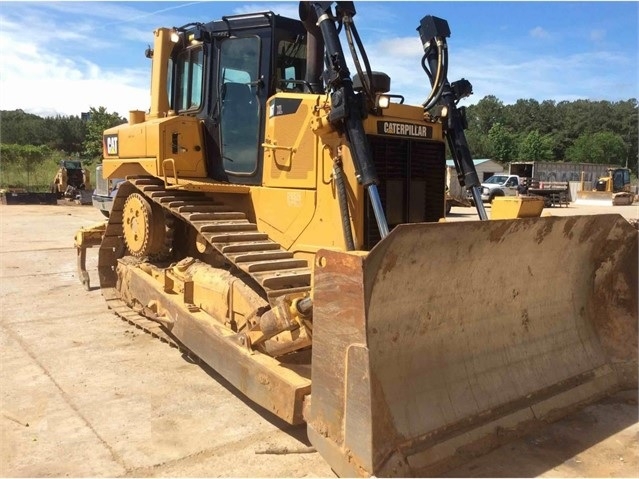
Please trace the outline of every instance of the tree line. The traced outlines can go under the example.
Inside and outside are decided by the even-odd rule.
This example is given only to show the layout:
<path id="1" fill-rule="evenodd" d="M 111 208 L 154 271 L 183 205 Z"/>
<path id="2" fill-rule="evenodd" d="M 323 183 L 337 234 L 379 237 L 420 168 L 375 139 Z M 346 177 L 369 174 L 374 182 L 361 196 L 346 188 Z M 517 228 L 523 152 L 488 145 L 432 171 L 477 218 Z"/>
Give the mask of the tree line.
<path id="1" fill-rule="evenodd" d="M 549 100 L 539 102 L 533 99 L 521 99 L 511 105 L 505 105 L 496 96 L 487 96 L 466 109 L 468 128 L 466 132 L 472 155 L 476 158 L 490 158 L 503 163 L 514 161 L 560 161 L 628 165 L 637 175 L 638 149 L 638 104 L 636 99 L 615 102 L 583 100 L 557 102 Z M 90 164 L 102 157 L 102 133 L 106 129 L 127 121 L 116 113 L 108 113 L 105 107 L 91 108 L 87 119 L 75 116 L 40 117 L 20 110 L 0 112 L 0 160 L 4 163 L 21 161 L 29 165 L 43 161 L 47 156 L 56 157 L 63 156 L 81 159 Z"/>
<path id="2" fill-rule="evenodd" d="M 521 99 L 511 105 L 506 105 L 494 96 L 486 96 L 476 104 L 468 107 L 466 112 L 468 125 L 466 133 L 473 156 L 477 158 L 490 158 L 503 163 L 514 161 L 559 161 L 627 165 L 637 174 L 639 123 L 637 99 L 615 102 L 582 100 L 557 102 L 549 100 L 541 102 L 531 99 L 525 100 Z"/>
<path id="3" fill-rule="evenodd" d="M 102 157 L 102 135 L 104 130 L 127 121 L 116 113 L 109 113 L 105 107 L 91 108 L 85 118 L 78 116 L 68 116 L 42 117 L 19 110 L 7 111 L 0 111 L 0 142 L 3 152 L 8 155 L 7 160 L 16 158 L 22 154 L 27 155 L 39 151 L 44 155 L 59 152 L 66 156 L 81 158 L 89 163 Z"/>
<path id="4" fill-rule="evenodd" d="M 72 158 L 81 160 L 88 166 L 102 157 L 102 133 L 106 129 L 127 121 L 116 113 L 108 113 L 105 107 L 93 108 L 84 117 L 70 116 L 42 117 L 19 110 L 9 111 L 0 111 L 0 187 L 17 186 L 45 188 L 51 180 L 60 160 Z"/>

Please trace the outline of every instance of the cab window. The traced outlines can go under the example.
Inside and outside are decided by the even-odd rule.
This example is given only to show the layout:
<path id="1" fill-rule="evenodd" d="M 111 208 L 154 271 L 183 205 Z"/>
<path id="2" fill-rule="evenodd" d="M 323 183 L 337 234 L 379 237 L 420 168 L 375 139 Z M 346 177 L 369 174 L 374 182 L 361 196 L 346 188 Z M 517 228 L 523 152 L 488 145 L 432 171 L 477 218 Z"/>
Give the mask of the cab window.
<path id="1" fill-rule="evenodd" d="M 173 86 L 173 75 L 174 63 L 172 58 L 169 58 L 168 61 L 167 76 L 167 80 L 166 85 L 169 104 L 169 108 L 173 110 L 174 109 Z"/>
<path id="2" fill-rule="evenodd" d="M 176 102 L 175 108 L 177 111 L 198 110 L 202 105 L 203 75 L 203 48 L 201 45 L 196 47 L 190 48 L 180 53 L 176 59 L 177 70 L 176 73 L 176 82 L 177 94 L 175 98 Z"/>
<path id="3" fill-rule="evenodd" d="M 278 41 L 277 54 L 276 73 L 275 77 L 277 83 L 275 87 L 277 91 L 294 92 L 299 91 L 303 91 L 303 81 L 305 77 L 306 67 L 306 47 L 304 42 L 299 37 L 294 41 L 284 40 Z"/>

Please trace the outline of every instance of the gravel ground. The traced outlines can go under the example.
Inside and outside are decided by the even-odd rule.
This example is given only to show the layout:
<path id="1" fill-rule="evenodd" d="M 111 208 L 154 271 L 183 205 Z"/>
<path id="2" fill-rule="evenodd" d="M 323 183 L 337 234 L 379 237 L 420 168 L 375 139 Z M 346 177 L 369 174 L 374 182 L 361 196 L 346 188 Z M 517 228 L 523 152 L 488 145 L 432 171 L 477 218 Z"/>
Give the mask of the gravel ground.
<path id="1" fill-rule="evenodd" d="M 292 427 L 240 397 L 233 387 L 215 373 L 188 362 L 179 352 L 117 319 L 107 308 L 98 290 L 84 291 L 77 278 L 73 242 L 75 230 L 103 219 L 95 209 L 61 202 L 58 206 L 0 206 L 0 474 L 4 477 L 70 476 L 75 477 L 165 476 L 180 477 L 332 477 L 332 470 L 316 452 L 297 454 L 309 446 L 304 427 Z M 509 444 L 451 473 L 457 476 L 632 477 L 639 471 L 637 401 L 636 392 L 620 394 L 589 407 L 540 433 Z M 571 206 L 546 210 L 552 214 L 598 214 L 607 208 L 592 211 Z M 473 220 L 473 209 L 453 208 L 449 221 Z M 639 211 L 636 206 L 614 208 L 614 212 L 636 219 Z M 89 251 L 88 266 L 95 284 L 97 250 Z M 276 448 L 288 450 L 290 454 L 260 454 Z"/>

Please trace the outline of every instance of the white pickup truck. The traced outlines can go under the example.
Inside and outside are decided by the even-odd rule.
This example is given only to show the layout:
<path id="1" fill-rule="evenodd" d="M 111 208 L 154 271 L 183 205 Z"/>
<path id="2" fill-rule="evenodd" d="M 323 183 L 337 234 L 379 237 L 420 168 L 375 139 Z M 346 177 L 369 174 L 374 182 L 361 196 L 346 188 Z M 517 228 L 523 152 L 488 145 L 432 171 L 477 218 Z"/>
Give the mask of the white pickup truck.
<path id="1" fill-rule="evenodd" d="M 520 178 L 516 175 L 500 174 L 496 174 L 481 183 L 481 197 L 482 201 L 492 203 L 493 199 L 498 196 L 516 196 L 521 182 Z M 472 200 L 471 195 L 468 200 Z"/>

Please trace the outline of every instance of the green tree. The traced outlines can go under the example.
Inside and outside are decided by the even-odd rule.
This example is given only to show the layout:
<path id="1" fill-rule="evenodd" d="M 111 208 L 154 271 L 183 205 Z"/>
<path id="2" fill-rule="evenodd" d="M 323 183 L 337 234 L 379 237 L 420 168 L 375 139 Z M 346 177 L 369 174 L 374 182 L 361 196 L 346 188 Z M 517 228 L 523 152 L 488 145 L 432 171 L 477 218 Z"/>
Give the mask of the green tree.
<path id="1" fill-rule="evenodd" d="M 15 110 L 11 111 L 2 111 L 0 118 L 0 142 L 7 144 L 15 144 L 24 145 L 28 144 L 35 145 L 40 145 L 45 144 L 48 137 L 44 119 L 36 115 L 24 112 L 23 110 Z"/>
<path id="2" fill-rule="evenodd" d="M 562 129 L 560 117 L 556 113 L 557 110 L 555 101 L 549 100 L 545 100 L 539 105 L 537 123 L 538 128 L 537 129 L 542 135 L 551 134 L 555 134 Z"/>
<path id="3" fill-rule="evenodd" d="M 85 123 L 77 116 L 58 116 L 54 119 L 53 130 L 57 134 L 49 144 L 52 149 L 62 150 L 72 155 L 80 155 L 83 150 L 83 144 L 85 137 Z"/>
<path id="4" fill-rule="evenodd" d="M 2 173 L 3 181 L 6 181 L 8 172 L 19 173 L 19 177 L 23 178 L 22 174 L 26 173 L 26 186 L 32 186 L 31 178 L 33 173 L 43 164 L 45 160 L 51 156 L 52 152 L 46 145 L 37 145 L 0 144 L 0 172 Z"/>
<path id="5" fill-rule="evenodd" d="M 607 131 L 601 131 L 593 134 L 582 134 L 566 151 L 566 159 L 573 162 L 581 162 L 605 164 L 614 164 L 625 165 L 626 156 L 627 158 L 626 146 L 623 139 L 620 135 Z"/>
<path id="6" fill-rule="evenodd" d="M 541 135 L 536 129 L 521 138 L 518 148 L 518 159 L 522 161 L 549 161 L 553 159 L 553 150 L 552 139 L 547 135 Z"/>
<path id="7" fill-rule="evenodd" d="M 466 132 L 466 137 L 469 147 L 471 154 L 474 158 L 490 158 L 492 155 L 492 150 L 489 138 L 487 134 L 480 133 L 476 130 L 472 129 L 468 129 Z"/>
<path id="8" fill-rule="evenodd" d="M 27 185 L 31 186 L 31 175 L 39 165 L 43 163 L 44 161 L 51 153 L 50 149 L 44 145 L 37 146 L 29 145 L 25 145 L 22 154 L 22 164 L 27 174 Z"/>
<path id="9" fill-rule="evenodd" d="M 20 159 L 20 153 L 21 145 L 15 144 L 10 144 L 0 143 L 0 169 L 5 169 L 9 166 L 14 165 L 18 163 Z"/>
<path id="10" fill-rule="evenodd" d="M 492 95 L 488 95 L 480 100 L 476 105 L 472 105 L 467 108 L 467 119 L 470 131 L 474 132 L 476 136 L 483 134 L 486 136 L 495 123 L 499 122 L 503 123 L 504 105 L 499 99 Z"/>
<path id="11" fill-rule="evenodd" d="M 516 140 L 516 136 L 508 129 L 500 123 L 495 123 L 488 132 L 488 136 L 491 147 L 491 153 L 490 157 L 502 163 L 506 163 L 511 161 L 515 158 L 517 149 Z"/>
<path id="12" fill-rule="evenodd" d="M 528 133 L 531 131 L 540 129 L 540 105 L 535 99 L 520 99 L 513 105 L 509 105 L 505 110 L 502 122 L 513 131 L 521 134 Z"/>
<path id="13" fill-rule="evenodd" d="M 97 108 L 91 107 L 89 114 L 89 119 L 86 123 L 86 129 L 85 138 L 83 144 L 83 154 L 89 162 L 102 158 L 103 150 L 102 142 L 104 130 L 126 122 L 126 119 L 120 117 L 118 113 L 108 113 L 105 107 L 101 107 Z"/>
<path id="14" fill-rule="evenodd" d="M 0 112 L 0 141 L 5 144 L 32 145 L 36 146 L 45 145 L 52 149 L 62 150 L 70 154 L 79 154 L 82 150 L 82 143 L 84 139 L 84 122 L 77 116 L 57 116 L 44 118 L 19 110 Z"/>
<path id="15" fill-rule="evenodd" d="M 625 160 L 628 166 L 633 169 L 634 173 L 637 174 L 639 154 L 639 110 L 637 100 L 633 98 L 627 101 L 622 101 L 615 104 L 615 118 L 618 122 L 617 126 L 618 130 L 610 130 L 613 131 L 618 131 L 619 135 L 623 138 L 626 148 L 626 156 Z"/>

